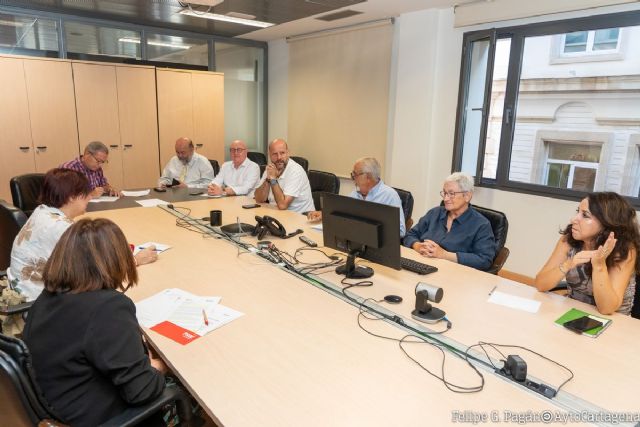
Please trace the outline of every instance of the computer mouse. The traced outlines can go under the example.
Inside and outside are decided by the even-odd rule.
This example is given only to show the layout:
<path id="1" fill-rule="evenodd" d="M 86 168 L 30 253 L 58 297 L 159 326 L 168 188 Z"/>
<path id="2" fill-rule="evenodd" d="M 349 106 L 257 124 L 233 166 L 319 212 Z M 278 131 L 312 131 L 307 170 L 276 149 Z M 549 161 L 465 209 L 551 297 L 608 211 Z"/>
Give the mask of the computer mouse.
<path id="1" fill-rule="evenodd" d="M 384 297 L 384 299 L 385 301 L 392 304 L 397 304 L 401 302 L 402 302 L 403 298 L 397 295 L 388 295 Z"/>

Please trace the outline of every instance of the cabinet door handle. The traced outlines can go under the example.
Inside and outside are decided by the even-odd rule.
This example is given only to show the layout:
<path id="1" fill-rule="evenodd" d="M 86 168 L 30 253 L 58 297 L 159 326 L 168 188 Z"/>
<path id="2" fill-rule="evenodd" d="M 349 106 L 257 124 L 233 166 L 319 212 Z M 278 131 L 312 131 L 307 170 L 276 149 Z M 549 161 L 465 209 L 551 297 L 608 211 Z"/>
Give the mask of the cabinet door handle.
<path id="1" fill-rule="evenodd" d="M 109 145 L 109 147 L 115 149 L 119 147 L 118 145 Z"/>
<path id="2" fill-rule="evenodd" d="M 28 146 L 20 146 L 19 149 L 22 150 L 28 150 L 31 148 Z"/>
<path id="3" fill-rule="evenodd" d="M 131 148 L 134 146 L 131 144 L 125 144 L 124 147 L 127 148 Z"/>
<path id="4" fill-rule="evenodd" d="M 36 148 L 39 150 L 46 150 L 47 148 L 47 146 L 37 146 Z"/>
<path id="5" fill-rule="evenodd" d="M 196 147 L 199 148 L 203 147 L 204 144 L 200 143 L 201 144 L 196 144 Z"/>

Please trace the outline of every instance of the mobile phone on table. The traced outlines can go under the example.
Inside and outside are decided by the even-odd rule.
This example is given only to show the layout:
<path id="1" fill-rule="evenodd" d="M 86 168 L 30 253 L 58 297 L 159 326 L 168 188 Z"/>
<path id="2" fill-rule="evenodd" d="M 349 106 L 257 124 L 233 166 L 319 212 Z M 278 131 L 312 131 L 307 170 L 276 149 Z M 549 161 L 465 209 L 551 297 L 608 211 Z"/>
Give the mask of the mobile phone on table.
<path id="1" fill-rule="evenodd" d="M 583 316 L 576 319 L 567 322 L 563 324 L 564 327 L 569 329 L 577 333 L 581 333 L 603 326 L 603 323 L 588 316 Z"/>
<path id="2" fill-rule="evenodd" d="M 257 208 L 261 206 L 261 205 L 256 203 L 254 204 L 248 204 L 242 205 L 242 208 L 246 209 L 250 209 Z"/>

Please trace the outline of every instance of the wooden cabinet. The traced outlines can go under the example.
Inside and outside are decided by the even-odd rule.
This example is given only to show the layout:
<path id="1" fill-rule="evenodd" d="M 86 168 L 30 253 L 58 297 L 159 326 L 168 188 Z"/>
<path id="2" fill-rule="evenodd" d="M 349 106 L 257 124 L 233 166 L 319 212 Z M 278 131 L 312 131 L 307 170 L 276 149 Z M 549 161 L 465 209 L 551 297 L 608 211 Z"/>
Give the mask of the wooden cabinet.
<path id="1" fill-rule="evenodd" d="M 110 184 L 118 189 L 149 187 L 155 185 L 159 177 L 155 76 L 153 68 L 77 62 L 73 64 L 76 101 L 78 109 L 78 121 L 79 139 L 82 150 L 89 142 L 99 140 L 109 147 L 109 163 L 103 166 L 105 175 Z"/>
<path id="2" fill-rule="evenodd" d="M 158 113 L 161 167 L 163 167 L 175 153 L 174 146 L 177 139 L 184 136 L 192 138 L 198 152 L 208 158 L 218 160 L 221 164 L 224 160 L 224 74 L 182 70 L 157 69 Z"/>
<path id="3" fill-rule="evenodd" d="M 30 172 L 44 172 L 79 155 L 73 82 L 70 61 L 65 61 L 11 57 L 0 57 L 0 75 L 4 76 L 0 91 L 0 130 L 1 169 L 0 178 L 2 185 L 0 189 L 0 197 L 11 201 L 10 191 L 8 183 L 11 177 Z"/>
<path id="4" fill-rule="evenodd" d="M 109 163 L 103 166 L 108 181 L 117 189 L 150 187 L 156 184 L 163 166 L 174 154 L 175 140 L 182 136 L 192 137 L 199 153 L 222 162 L 224 158 L 224 74 L 184 70 L 155 69 L 155 67 L 0 55 L 0 74 L 3 78 L 0 90 L 0 198 L 10 200 L 9 178 L 25 173 L 44 172 L 78 156 L 89 142 L 99 140 L 110 148 Z"/>

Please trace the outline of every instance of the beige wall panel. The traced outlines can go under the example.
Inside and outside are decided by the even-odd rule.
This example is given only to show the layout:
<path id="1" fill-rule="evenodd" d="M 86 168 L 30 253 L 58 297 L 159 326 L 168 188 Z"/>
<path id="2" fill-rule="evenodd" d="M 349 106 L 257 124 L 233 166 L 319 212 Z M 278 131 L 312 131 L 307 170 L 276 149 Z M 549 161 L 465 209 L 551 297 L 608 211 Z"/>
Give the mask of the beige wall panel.
<path id="1" fill-rule="evenodd" d="M 160 166 L 161 170 L 175 152 L 174 145 L 177 138 L 184 136 L 192 138 L 194 134 L 193 115 L 192 76 L 190 71 L 164 70 L 156 70 L 157 84 L 158 121 L 160 148 Z"/>
<path id="2" fill-rule="evenodd" d="M 0 198 L 11 202 L 11 196 L 9 188 L 9 181 L 11 177 L 25 173 L 35 171 L 34 153 L 31 138 L 27 93 L 22 59 L 0 57 L 0 75 L 5 83 L 0 86 L 0 130 L 0 189 Z"/>
<path id="3" fill-rule="evenodd" d="M 79 151 L 72 71 L 70 62 L 64 61 L 25 59 L 24 64 L 26 87 L 28 95 L 32 139 L 35 150 L 36 171 L 44 172 L 78 156 Z"/>
<path id="4" fill-rule="evenodd" d="M 81 63 L 73 63 L 73 70 L 77 111 L 77 118 L 80 146 L 82 150 L 91 141 L 101 141 L 109 147 L 109 163 L 102 167 L 109 183 L 120 190 L 123 185 L 122 156 L 122 149 L 120 141 L 120 130 L 118 110 L 118 94 L 117 90 L 115 66 Z"/>
<path id="5" fill-rule="evenodd" d="M 216 159 L 221 165 L 224 161 L 224 75 L 216 73 L 200 73 L 194 72 L 192 76 L 193 98 L 193 113 L 194 131 L 193 140 L 197 147 L 199 153 L 210 159 Z"/>
<path id="6" fill-rule="evenodd" d="M 124 178 L 124 188 L 137 188 L 155 186 L 160 175 L 159 164 L 158 128 L 157 114 L 155 69 L 149 68 L 118 66 L 116 68 L 118 99 Z"/>

